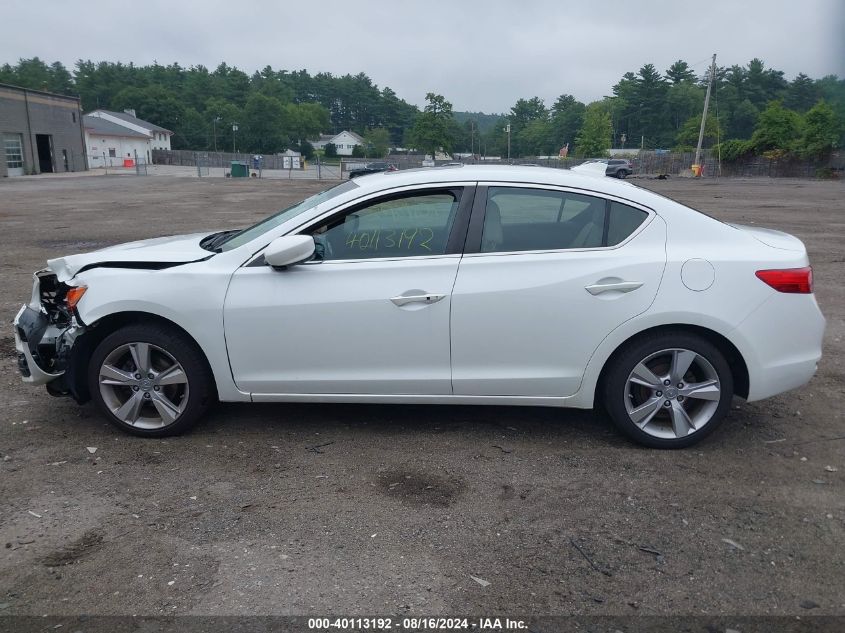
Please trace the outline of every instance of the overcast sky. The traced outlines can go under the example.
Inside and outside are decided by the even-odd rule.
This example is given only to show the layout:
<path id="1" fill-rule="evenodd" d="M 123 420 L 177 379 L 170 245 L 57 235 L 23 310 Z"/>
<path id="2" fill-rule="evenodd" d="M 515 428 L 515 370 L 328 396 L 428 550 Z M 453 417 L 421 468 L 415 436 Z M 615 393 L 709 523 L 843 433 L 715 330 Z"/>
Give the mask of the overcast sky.
<path id="1" fill-rule="evenodd" d="M 128 62 L 215 66 L 223 60 L 250 73 L 269 64 L 276 69 L 306 69 L 310 72 L 365 73 L 380 87 L 388 86 L 409 102 L 422 105 L 426 91 L 441 93 L 459 110 L 504 112 L 520 97 L 540 96 L 550 106 L 561 93 L 571 93 L 584 102 L 603 97 L 624 73 L 650 62 L 663 72 L 674 59 L 685 59 L 701 75 L 715 51 L 719 65 L 745 64 L 754 56 L 791 77 L 802 71 L 816 78 L 830 73 L 845 77 L 845 0 L 690 0 L 488 1 L 322 0 L 206 0 L 193 2 L 170 0 L 68 2 L 64 0 L 1 0 L 0 5 L 0 64 L 34 56 L 72 66 L 78 58 Z"/>

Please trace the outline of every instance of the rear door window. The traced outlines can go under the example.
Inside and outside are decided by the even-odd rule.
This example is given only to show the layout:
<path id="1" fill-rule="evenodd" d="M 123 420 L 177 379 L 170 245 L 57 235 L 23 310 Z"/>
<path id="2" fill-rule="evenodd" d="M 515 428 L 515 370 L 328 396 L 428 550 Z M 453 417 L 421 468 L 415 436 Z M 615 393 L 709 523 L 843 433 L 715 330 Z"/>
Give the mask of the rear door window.
<path id="1" fill-rule="evenodd" d="M 574 193 L 527 188 L 489 187 L 480 252 L 505 252 L 597 247 L 602 245 L 605 208 L 605 199 Z"/>
<path id="2" fill-rule="evenodd" d="M 489 187 L 480 248 L 480 252 L 507 252 L 594 248 L 619 244 L 634 232 L 649 216 L 646 212 L 624 204 L 609 201 L 603 198 L 571 192 L 515 187 Z"/>

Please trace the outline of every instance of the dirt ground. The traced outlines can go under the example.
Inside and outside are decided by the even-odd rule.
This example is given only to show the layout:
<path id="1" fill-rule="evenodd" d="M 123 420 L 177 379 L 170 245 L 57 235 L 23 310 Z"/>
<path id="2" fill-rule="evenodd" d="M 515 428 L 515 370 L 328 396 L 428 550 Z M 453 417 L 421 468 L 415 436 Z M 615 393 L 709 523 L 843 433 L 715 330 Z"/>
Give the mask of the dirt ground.
<path id="1" fill-rule="evenodd" d="M 843 183 L 782 180 L 636 181 L 722 219 L 786 230 L 806 241 L 814 267 L 817 297 L 828 320 L 824 357 L 817 376 L 806 388 L 755 404 L 738 403 L 719 432 L 694 449 L 670 452 L 641 449 L 622 440 L 605 420 L 588 412 L 522 408 L 332 405 L 222 405 L 189 436 L 145 441 L 119 433 L 92 409 L 23 385 L 17 373 L 10 321 L 31 290 L 31 273 L 51 257 L 157 235 L 239 227 L 328 185 L 316 182 L 104 176 L 77 178 L 32 177 L 0 182 L 0 370 L 0 615 L 139 614 L 576 614 L 845 615 L 845 445 L 842 340 L 845 330 L 845 187 Z"/>

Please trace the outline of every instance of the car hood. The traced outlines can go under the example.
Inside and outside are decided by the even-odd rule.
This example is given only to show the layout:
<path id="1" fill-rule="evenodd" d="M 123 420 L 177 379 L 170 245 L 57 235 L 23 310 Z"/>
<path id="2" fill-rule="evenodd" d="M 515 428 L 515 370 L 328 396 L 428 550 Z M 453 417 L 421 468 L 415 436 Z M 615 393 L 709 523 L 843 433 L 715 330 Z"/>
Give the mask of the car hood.
<path id="1" fill-rule="evenodd" d="M 200 246 L 200 241 L 210 233 L 206 232 L 186 235 L 173 236 L 137 241 L 113 246 L 87 253 L 71 255 L 48 260 L 48 266 L 57 276 L 58 280 L 63 282 L 72 278 L 81 271 L 100 266 L 118 267 L 122 264 L 135 268 L 159 268 L 202 260 L 214 255 Z"/>
<path id="2" fill-rule="evenodd" d="M 789 234 L 780 231 L 758 227 L 753 227 L 739 224 L 729 223 L 730 226 L 748 233 L 758 241 L 768 246 L 779 249 L 791 251 L 806 251 L 805 246 L 801 240 Z"/>

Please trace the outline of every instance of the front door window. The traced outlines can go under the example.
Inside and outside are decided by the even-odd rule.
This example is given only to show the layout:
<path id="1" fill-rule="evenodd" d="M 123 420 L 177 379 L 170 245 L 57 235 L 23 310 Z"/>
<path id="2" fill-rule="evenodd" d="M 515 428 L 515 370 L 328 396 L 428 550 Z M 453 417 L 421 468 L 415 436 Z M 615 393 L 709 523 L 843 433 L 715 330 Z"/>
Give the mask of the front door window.
<path id="1" fill-rule="evenodd" d="M 360 207 L 328 221 L 311 230 L 317 244 L 318 257 L 324 261 L 337 260 L 388 258 L 445 254 L 449 235 L 459 205 L 459 193 L 451 190 L 418 193 L 388 198 L 367 206 Z"/>

